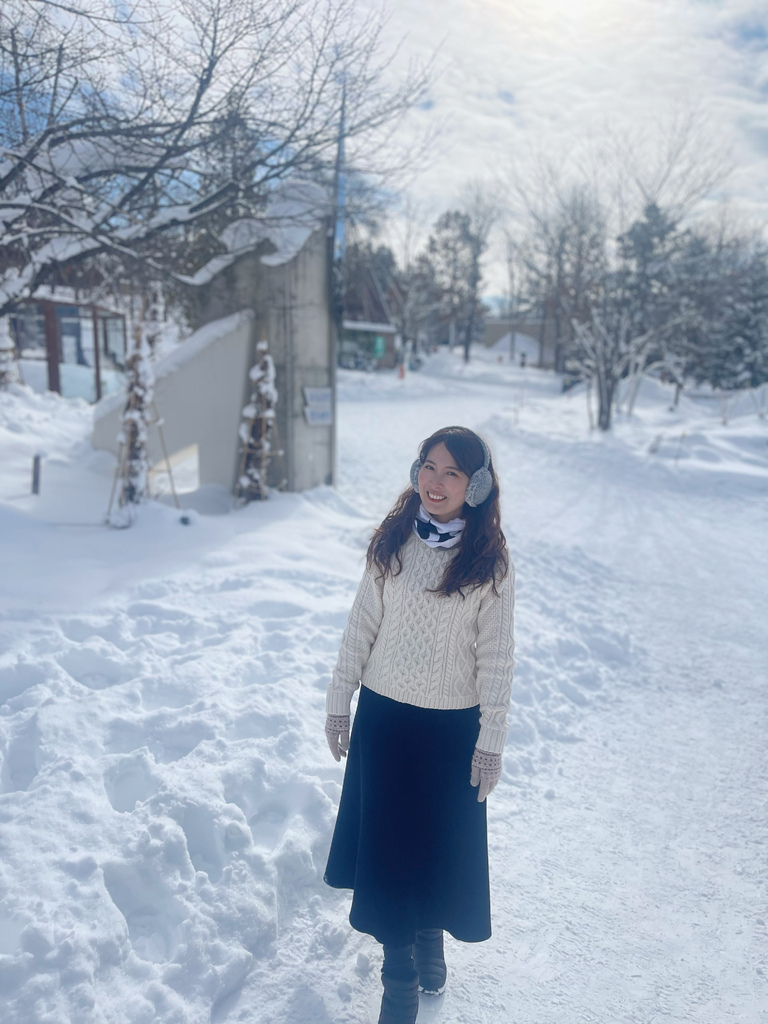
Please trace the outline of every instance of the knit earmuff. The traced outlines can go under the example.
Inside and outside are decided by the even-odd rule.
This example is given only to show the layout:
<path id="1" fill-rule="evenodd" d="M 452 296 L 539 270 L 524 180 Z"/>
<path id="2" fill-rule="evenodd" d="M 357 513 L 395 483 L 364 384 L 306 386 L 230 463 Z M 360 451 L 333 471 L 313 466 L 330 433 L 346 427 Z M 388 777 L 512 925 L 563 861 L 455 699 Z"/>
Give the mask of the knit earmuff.
<path id="1" fill-rule="evenodd" d="M 483 466 L 476 470 L 472 475 L 467 486 L 465 497 L 465 502 L 472 507 L 478 506 L 488 498 L 493 485 L 493 478 L 489 469 L 490 461 L 490 452 L 485 442 L 479 435 L 475 435 L 482 446 L 484 454 Z M 421 459 L 417 458 L 412 465 L 410 473 L 410 478 L 413 489 L 418 492 L 418 475 L 422 464 Z"/>

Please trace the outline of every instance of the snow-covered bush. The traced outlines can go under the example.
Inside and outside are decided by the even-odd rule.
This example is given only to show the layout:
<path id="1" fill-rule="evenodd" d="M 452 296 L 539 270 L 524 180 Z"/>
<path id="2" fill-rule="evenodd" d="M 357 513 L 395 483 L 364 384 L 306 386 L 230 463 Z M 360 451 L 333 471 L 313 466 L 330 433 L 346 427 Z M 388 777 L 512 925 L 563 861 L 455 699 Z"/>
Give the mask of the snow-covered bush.
<path id="1" fill-rule="evenodd" d="M 119 437 L 120 452 L 118 509 L 111 515 L 110 522 L 116 526 L 127 526 L 132 522 L 136 505 L 147 495 L 147 477 L 149 466 L 147 451 L 147 427 L 153 416 L 154 374 L 143 325 L 136 331 L 137 339 L 134 349 L 126 361 L 127 397 L 122 419 L 122 428 Z"/>
<path id="2" fill-rule="evenodd" d="M 270 494 L 267 481 L 269 468 L 273 455 L 273 443 L 275 436 L 275 410 L 278 394 L 275 384 L 276 376 L 274 362 L 268 351 L 268 342 L 262 339 L 257 346 L 258 361 L 248 373 L 253 387 L 250 401 L 242 411 L 243 420 L 239 428 L 239 436 L 242 445 L 240 467 L 234 496 L 238 501 L 244 503 L 254 499 L 265 499 Z"/>

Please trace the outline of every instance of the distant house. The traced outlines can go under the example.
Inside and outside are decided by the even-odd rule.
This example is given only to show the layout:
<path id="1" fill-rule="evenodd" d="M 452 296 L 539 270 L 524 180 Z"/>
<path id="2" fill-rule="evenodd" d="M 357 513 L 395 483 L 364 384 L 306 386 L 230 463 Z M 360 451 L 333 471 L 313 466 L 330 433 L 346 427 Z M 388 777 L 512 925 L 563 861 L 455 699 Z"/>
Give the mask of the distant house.
<path id="1" fill-rule="evenodd" d="M 342 324 L 342 329 L 339 345 L 339 365 L 346 368 L 374 369 L 383 368 L 392 368 L 396 365 L 398 353 L 398 339 L 396 329 L 393 324 L 350 320 L 345 319 Z"/>
<path id="2" fill-rule="evenodd" d="M 359 262 L 350 267 L 352 277 L 347 282 L 344 290 L 342 326 L 340 330 L 338 360 L 340 366 L 352 369 L 373 369 L 392 368 L 397 364 L 400 348 L 400 341 L 396 326 L 392 323 L 387 296 L 370 264 Z"/>

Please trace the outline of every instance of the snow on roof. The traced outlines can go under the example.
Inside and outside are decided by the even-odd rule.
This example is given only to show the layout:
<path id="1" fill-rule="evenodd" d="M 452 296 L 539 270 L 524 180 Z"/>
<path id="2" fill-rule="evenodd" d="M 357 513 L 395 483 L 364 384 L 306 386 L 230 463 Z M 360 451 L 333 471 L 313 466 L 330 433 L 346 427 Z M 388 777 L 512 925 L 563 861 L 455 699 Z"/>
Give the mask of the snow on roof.
<path id="1" fill-rule="evenodd" d="M 387 323 L 381 323 L 365 321 L 345 320 L 342 323 L 343 329 L 380 333 L 393 333 L 397 330 L 394 325 Z"/>
<path id="2" fill-rule="evenodd" d="M 205 284 L 243 255 L 255 249 L 267 239 L 275 247 L 275 251 L 261 256 L 260 261 L 267 266 L 277 266 L 289 262 L 299 253 L 314 230 L 320 226 L 323 215 L 327 212 L 328 200 L 325 190 L 314 183 L 303 181 L 290 181 L 280 185 L 273 191 L 263 216 L 237 220 L 228 225 L 220 235 L 227 252 L 214 257 L 193 275 L 182 279 L 196 287 Z"/>

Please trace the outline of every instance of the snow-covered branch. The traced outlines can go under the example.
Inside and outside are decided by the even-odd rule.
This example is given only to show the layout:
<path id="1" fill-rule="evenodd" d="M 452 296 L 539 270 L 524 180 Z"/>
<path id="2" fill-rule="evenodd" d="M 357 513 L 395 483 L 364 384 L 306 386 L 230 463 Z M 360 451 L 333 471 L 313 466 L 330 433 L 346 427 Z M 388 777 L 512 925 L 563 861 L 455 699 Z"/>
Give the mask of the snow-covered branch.
<path id="1" fill-rule="evenodd" d="M 202 0 L 174 5 L 167 0 L 136 0 L 109 21 L 110 6 L 39 0 L 8 0 L 0 12 L 0 205 L 0 315 L 9 312 L 43 285 L 55 284 L 63 266 L 82 268 L 92 281 L 105 271 L 98 258 L 109 257 L 116 265 L 189 278 L 214 252 L 201 253 L 197 241 L 201 229 L 219 233 L 229 222 L 260 214 L 277 182 L 298 173 L 329 181 L 338 135 L 342 89 L 349 96 L 345 130 L 350 139 L 375 139 L 383 127 L 394 124 L 421 95 L 427 74 L 418 68 L 392 87 L 384 82 L 388 59 L 381 56 L 381 20 L 358 21 L 353 0 Z M 102 43 L 94 49 L 90 11 L 104 26 Z"/>

